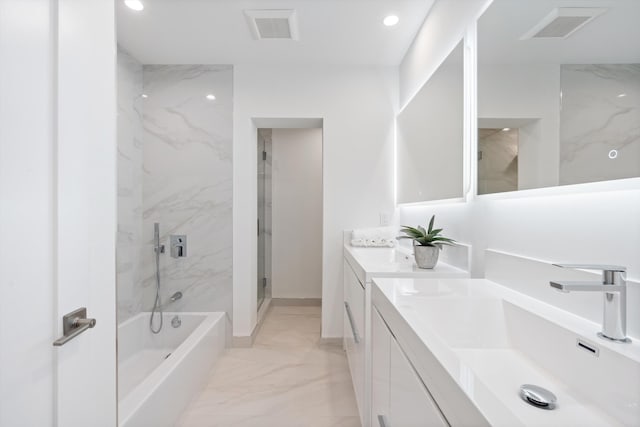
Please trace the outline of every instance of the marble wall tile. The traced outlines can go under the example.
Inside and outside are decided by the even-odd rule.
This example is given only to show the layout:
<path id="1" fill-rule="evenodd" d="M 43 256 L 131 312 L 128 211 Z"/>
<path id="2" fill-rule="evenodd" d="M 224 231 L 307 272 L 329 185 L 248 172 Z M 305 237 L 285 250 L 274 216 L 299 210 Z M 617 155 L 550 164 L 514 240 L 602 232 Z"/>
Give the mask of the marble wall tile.
<path id="1" fill-rule="evenodd" d="M 562 96 L 560 138 L 560 184 L 572 184 L 633 177 L 640 176 L 640 64 L 589 64 L 585 65 L 561 65 L 561 82 Z M 609 154 L 613 150 L 617 150 L 617 157 L 611 159 Z"/>
<path id="2" fill-rule="evenodd" d="M 164 310 L 181 311 L 225 311 L 229 317 L 228 330 L 230 337 L 232 301 L 232 67 L 212 65 L 142 65 L 124 50 L 118 49 L 118 236 L 117 259 L 118 321 L 122 322 L 142 311 L 151 311 L 155 295 L 155 260 L 153 250 L 153 222 L 160 222 L 161 239 L 168 249 L 161 257 L 161 295 Z M 168 244 L 169 234 L 186 234 L 188 244 L 186 258 L 176 259 L 170 257 Z M 175 291 L 183 291 L 183 299 L 171 304 L 168 299 Z M 206 99 L 207 94 L 215 94 L 216 100 Z"/>
<path id="3" fill-rule="evenodd" d="M 117 92 L 118 111 L 117 115 L 118 179 L 118 224 L 117 247 L 117 317 L 119 322 L 125 321 L 142 310 L 141 265 L 142 203 L 142 143 L 143 133 L 141 107 L 143 84 L 143 69 L 141 64 L 124 50 L 118 49 L 117 60 Z"/>
<path id="4" fill-rule="evenodd" d="M 492 128 L 480 128 L 478 135 L 478 148 L 479 152 L 478 169 L 478 194 L 485 194 L 518 190 L 518 137 L 519 133 L 518 129 Z"/>
<path id="5" fill-rule="evenodd" d="M 143 194 L 142 229 L 143 248 L 142 267 L 143 310 L 151 310 L 155 293 L 155 262 L 152 246 L 154 221 L 160 223 L 161 240 L 167 247 L 167 253 L 161 256 L 161 297 L 168 311 L 225 311 L 229 317 L 228 328 L 231 328 L 232 297 L 232 67 L 224 65 L 144 65 L 143 70 L 144 91 L 147 96 L 144 100 L 143 115 L 144 139 L 143 150 Z M 183 234 L 187 236 L 187 258 L 170 258 L 168 240 L 170 234 Z M 169 298 L 175 291 L 182 291 L 184 296 L 176 303 L 168 304 Z M 206 99 L 208 94 L 215 95 L 215 100 Z"/>

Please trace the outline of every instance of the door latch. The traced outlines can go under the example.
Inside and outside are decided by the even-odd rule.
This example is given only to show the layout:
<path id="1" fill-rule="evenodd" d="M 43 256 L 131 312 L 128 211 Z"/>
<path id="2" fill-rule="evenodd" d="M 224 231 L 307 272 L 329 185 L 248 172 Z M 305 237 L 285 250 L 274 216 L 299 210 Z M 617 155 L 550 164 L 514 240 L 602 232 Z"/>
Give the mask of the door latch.
<path id="1" fill-rule="evenodd" d="M 63 336 L 52 343 L 55 346 L 62 346 L 82 333 L 90 328 L 93 328 L 96 324 L 96 320 L 92 318 L 87 319 L 87 311 L 85 307 L 81 307 L 63 316 Z"/>

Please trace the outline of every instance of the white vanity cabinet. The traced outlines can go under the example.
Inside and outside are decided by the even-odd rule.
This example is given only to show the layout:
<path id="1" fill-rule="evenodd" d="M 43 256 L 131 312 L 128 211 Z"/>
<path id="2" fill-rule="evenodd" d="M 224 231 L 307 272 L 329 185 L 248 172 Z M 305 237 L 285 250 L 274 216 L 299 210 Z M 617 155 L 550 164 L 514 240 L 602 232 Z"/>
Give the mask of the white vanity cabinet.
<path id="1" fill-rule="evenodd" d="M 406 427 L 440 427 L 449 425 L 420 378 L 394 338 L 390 344 L 389 413 L 387 427 L 401 426 Z"/>
<path id="2" fill-rule="evenodd" d="M 378 419 L 372 416 L 372 406 L 379 404 L 371 400 L 388 401 L 388 397 L 372 396 L 372 381 L 376 380 L 372 373 L 372 369 L 378 369 L 372 366 L 372 352 L 381 350 L 383 354 L 391 354 L 386 350 L 372 347 L 372 331 L 371 291 L 373 278 L 431 277 L 440 278 L 457 278 L 468 277 L 468 271 L 440 262 L 436 268 L 428 270 L 417 268 L 410 253 L 397 248 L 354 248 L 345 243 L 343 264 L 344 272 L 344 306 L 343 310 L 344 320 L 344 345 L 347 355 L 362 425 L 366 427 L 378 425 Z"/>
<path id="3" fill-rule="evenodd" d="M 364 286 L 360 281 L 348 263 L 345 260 L 344 265 L 344 346 L 347 356 L 354 389 L 358 406 L 360 418 L 364 425 L 366 404 L 365 399 L 365 341 L 365 290 Z"/>
<path id="4" fill-rule="evenodd" d="M 419 375 L 388 328 L 377 310 L 372 309 L 372 406 L 371 418 L 372 426 L 381 427 L 445 427 L 450 425 L 434 401 Z"/>

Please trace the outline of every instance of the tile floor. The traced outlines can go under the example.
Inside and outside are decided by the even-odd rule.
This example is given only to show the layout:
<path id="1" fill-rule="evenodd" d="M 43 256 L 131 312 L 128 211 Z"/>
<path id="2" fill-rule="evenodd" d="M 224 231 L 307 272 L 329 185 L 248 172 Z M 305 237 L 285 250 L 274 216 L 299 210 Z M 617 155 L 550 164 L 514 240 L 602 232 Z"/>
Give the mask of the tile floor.
<path id="1" fill-rule="evenodd" d="M 344 427 L 360 426 L 355 399 L 345 354 L 340 346 L 320 344 L 320 307 L 275 306 L 270 308 L 252 348 L 233 348 L 226 351 L 211 372 L 208 384 L 201 394 L 195 398 L 177 423 L 179 427 Z"/>

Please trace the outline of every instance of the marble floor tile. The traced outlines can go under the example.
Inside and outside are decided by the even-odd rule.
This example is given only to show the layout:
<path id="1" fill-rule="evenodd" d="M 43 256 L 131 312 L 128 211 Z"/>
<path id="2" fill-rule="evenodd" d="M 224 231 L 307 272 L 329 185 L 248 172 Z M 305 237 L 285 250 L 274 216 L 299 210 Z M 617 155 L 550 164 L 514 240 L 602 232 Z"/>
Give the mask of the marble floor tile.
<path id="1" fill-rule="evenodd" d="M 339 346 L 320 344 L 320 307 L 275 306 L 270 308 L 252 348 L 229 348 L 211 372 L 207 386 L 191 403 L 182 416 L 177 425 L 181 427 L 215 427 L 219 426 L 250 427 L 343 427 L 360 426 L 357 409 L 345 353 Z"/>

